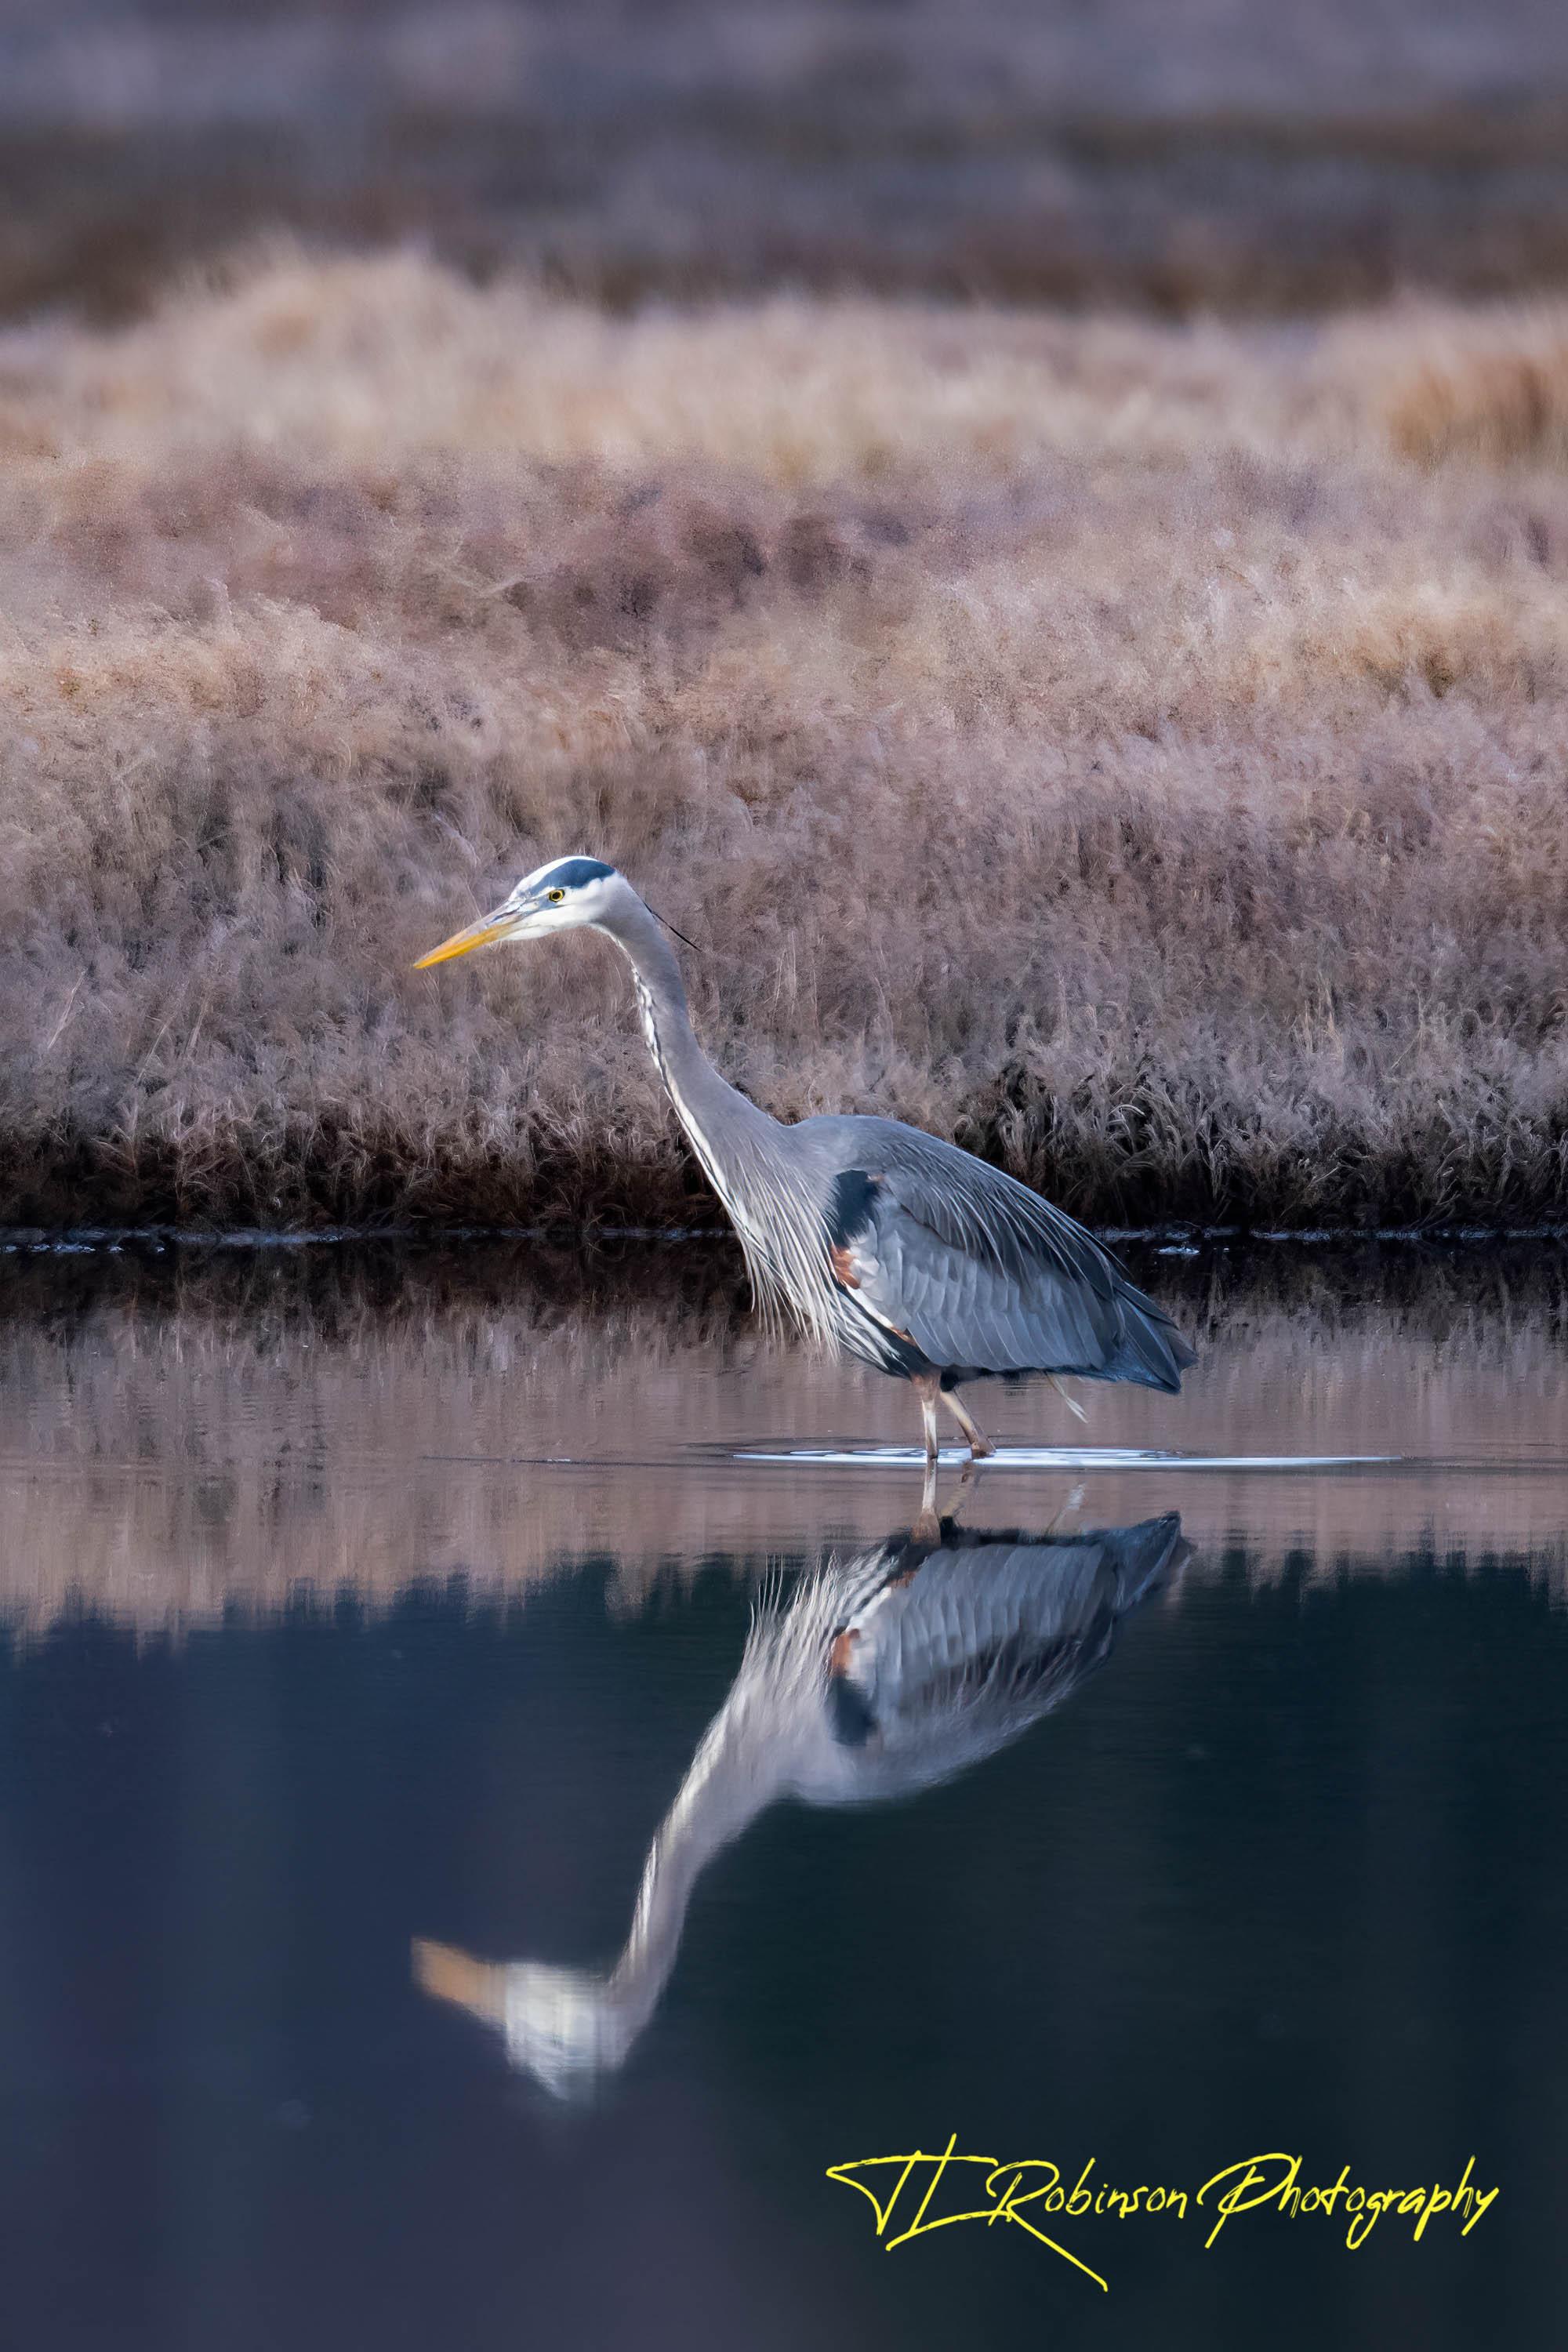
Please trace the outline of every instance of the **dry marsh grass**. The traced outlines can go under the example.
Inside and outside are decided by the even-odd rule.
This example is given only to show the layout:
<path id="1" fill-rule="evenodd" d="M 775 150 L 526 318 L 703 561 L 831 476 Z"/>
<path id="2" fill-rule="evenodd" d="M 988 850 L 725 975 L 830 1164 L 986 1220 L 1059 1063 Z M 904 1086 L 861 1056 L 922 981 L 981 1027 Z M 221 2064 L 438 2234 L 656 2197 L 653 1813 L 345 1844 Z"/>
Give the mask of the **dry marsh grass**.
<path id="1" fill-rule="evenodd" d="M 1152 325 L 805 297 L 616 318 L 513 282 L 481 289 L 416 254 L 326 261 L 274 247 L 116 333 L 44 324 L 0 337 L 0 1213 L 16 1220 L 666 1219 L 699 1196 L 634 1034 L 619 961 L 594 940 L 415 979 L 411 958 L 542 856 L 583 846 L 616 858 L 709 953 L 690 961 L 696 1017 L 723 1066 L 781 1114 L 873 1106 L 961 1137 L 1091 1216 L 1531 1218 L 1561 1210 L 1568 1148 L 1567 811 L 1568 494 L 1556 425 L 1520 425 L 1512 352 L 1547 384 L 1531 415 L 1567 413 L 1568 310 L 1408 306 L 1322 329 Z"/>
<path id="2" fill-rule="evenodd" d="M 1416 462 L 1429 467 L 1468 458 L 1489 466 L 1562 467 L 1568 463 L 1568 313 L 1560 303 L 1481 312 L 1458 338 L 1439 330 L 1422 337 L 1391 380 L 1386 397 L 1387 424 L 1395 447 Z"/>

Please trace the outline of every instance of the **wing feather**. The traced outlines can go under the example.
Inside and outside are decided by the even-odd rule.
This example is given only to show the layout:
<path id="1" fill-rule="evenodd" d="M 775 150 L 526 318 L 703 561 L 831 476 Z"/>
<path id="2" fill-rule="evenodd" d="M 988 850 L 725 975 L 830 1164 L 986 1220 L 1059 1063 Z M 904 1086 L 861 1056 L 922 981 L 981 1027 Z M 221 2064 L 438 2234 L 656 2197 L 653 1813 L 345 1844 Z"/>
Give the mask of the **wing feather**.
<path id="1" fill-rule="evenodd" d="M 854 1123 L 874 1132 L 855 1140 L 881 1146 L 837 1177 L 828 1225 L 850 1288 L 876 1319 L 910 1339 L 937 1367 L 994 1372 L 1047 1370 L 1173 1388 L 1192 1354 L 1163 1312 L 1134 1288 L 1114 1259 L 1085 1230 L 1016 1181 L 941 1140 L 877 1120 Z"/>

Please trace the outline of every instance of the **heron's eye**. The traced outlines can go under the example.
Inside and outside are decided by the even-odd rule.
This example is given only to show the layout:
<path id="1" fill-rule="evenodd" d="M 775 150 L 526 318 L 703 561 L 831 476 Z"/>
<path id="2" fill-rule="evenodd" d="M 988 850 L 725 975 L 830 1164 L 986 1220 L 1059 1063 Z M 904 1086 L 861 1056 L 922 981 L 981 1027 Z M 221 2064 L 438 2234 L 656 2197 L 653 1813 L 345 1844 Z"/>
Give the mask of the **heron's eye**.
<path id="1" fill-rule="evenodd" d="M 559 903 L 563 902 L 566 894 L 563 888 L 558 887 L 551 887 L 545 894 L 547 900 L 552 903 Z"/>

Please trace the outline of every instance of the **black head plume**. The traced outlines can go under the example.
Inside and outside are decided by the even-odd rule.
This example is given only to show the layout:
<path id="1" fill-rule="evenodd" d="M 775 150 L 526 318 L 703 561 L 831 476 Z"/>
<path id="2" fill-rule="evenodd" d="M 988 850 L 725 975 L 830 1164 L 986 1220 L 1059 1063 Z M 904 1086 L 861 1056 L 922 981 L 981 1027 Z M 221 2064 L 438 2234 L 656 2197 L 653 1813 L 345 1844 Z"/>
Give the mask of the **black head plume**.
<path id="1" fill-rule="evenodd" d="M 703 953 L 707 951 L 651 907 L 645 898 L 644 902 L 656 919 L 679 940 L 698 953 Z"/>

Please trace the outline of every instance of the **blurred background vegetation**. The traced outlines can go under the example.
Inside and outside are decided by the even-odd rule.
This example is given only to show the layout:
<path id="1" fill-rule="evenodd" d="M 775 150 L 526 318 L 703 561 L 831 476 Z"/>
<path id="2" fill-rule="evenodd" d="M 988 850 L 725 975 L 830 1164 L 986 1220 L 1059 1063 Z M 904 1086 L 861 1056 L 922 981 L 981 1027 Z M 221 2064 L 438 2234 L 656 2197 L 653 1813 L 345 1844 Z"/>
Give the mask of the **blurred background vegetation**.
<path id="1" fill-rule="evenodd" d="M 1568 264 L 1568 15 L 1552 0 L 319 0 L 227 5 L 224 0 L 4 0 L 0 18 L 0 310 L 65 301 L 111 319 L 140 310 L 171 269 L 271 225 L 337 242 L 426 235 L 441 257 L 479 274 L 523 264 L 557 286 L 610 302 L 793 285 L 1078 303 L 1286 310 L 1373 299 L 1410 284 L 1493 295 L 1560 281 Z"/>

